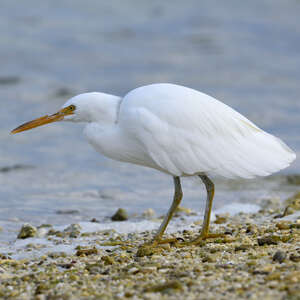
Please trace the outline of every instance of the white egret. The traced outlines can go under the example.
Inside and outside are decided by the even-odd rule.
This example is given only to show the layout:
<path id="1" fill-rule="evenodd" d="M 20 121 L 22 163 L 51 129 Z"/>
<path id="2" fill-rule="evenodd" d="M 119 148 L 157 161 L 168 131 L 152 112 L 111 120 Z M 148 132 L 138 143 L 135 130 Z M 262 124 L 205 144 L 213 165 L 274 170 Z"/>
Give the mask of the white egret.
<path id="1" fill-rule="evenodd" d="M 132 90 L 124 98 L 97 92 L 80 94 L 68 100 L 56 114 L 42 117 L 26 123 L 14 129 L 11 133 L 16 133 L 49 123 L 57 121 L 87 122 L 84 132 L 90 144 L 99 152 L 112 159 L 153 168 L 173 176 L 175 189 L 173 202 L 158 231 L 153 240 L 154 245 L 160 242 L 167 226 L 183 196 L 180 181 L 180 176 L 199 176 L 205 185 L 207 192 L 207 197 L 205 213 L 202 229 L 199 237 L 190 243 L 197 244 L 202 240 L 209 237 L 209 224 L 214 192 L 214 185 L 209 176 L 216 175 L 228 178 L 253 178 L 257 176 L 266 176 L 289 166 L 296 156 L 294 152 L 279 139 L 272 135 L 267 133 L 236 111 L 223 103 L 201 92 L 178 85 L 160 83 L 145 86 Z"/>

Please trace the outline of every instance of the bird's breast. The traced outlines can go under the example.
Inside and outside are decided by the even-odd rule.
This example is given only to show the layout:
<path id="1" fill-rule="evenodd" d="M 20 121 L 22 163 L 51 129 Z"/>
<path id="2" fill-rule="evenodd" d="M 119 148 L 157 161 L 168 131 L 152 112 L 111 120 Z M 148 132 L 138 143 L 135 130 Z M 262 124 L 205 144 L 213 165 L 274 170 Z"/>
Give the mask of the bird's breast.
<path id="1" fill-rule="evenodd" d="M 141 144 L 127 132 L 123 130 L 118 125 L 108 126 L 104 127 L 96 123 L 90 123 L 85 127 L 84 133 L 88 141 L 93 147 L 96 151 L 111 159 L 119 161 L 141 165 L 157 169 L 160 169 L 151 158 L 144 150 Z"/>

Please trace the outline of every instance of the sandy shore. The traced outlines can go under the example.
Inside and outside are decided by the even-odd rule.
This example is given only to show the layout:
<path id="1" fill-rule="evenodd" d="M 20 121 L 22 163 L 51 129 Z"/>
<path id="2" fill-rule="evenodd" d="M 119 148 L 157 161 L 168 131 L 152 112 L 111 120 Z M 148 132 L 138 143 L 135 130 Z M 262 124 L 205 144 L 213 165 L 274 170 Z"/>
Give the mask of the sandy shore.
<path id="1" fill-rule="evenodd" d="M 42 227 L 46 234 L 47 239 L 59 245 L 70 245 L 77 239 L 84 238 L 89 242 L 83 246 L 78 246 L 72 253 L 58 252 L 51 252 L 41 256 L 18 260 L 12 259 L 8 253 L 1 253 L 0 270 L 0 297 L 8 299 L 153 299 L 300 299 L 300 217 L 297 208 L 300 199 L 296 197 L 289 202 L 288 216 L 282 218 L 283 209 L 270 202 L 256 214 L 241 213 L 231 217 L 227 215 L 218 216 L 211 226 L 211 231 L 223 233 L 223 236 L 207 240 L 200 245 L 194 246 L 178 247 L 173 243 L 168 243 L 155 248 L 140 247 L 145 241 L 149 241 L 155 231 L 147 231 L 140 233 L 118 234 L 113 229 L 90 233 L 80 233 L 80 226 L 74 225 L 67 230 L 57 231 L 52 228 Z M 179 241 L 192 239 L 196 236 L 199 225 L 195 223 L 195 229 L 167 235 L 168 238 L 177 237 Z M 26 246 L 28 252 L 46 246 L 33 243 Z"/>

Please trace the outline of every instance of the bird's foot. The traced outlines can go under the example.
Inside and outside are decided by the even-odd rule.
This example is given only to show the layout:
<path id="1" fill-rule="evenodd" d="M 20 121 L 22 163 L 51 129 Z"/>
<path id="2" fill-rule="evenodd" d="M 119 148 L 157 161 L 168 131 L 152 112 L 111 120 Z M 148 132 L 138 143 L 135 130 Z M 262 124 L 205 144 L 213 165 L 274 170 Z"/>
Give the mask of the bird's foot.
<path id="1" fill-rule="evenodd" d="M 154 238 L 151 242 L 147 242 L 143 244 L 139 247 L 137 252 L 137 256 L 149 256 L 155 254 L 159 254 L 163 251 L 169 249 L 171 244 L 175 244 L 179 241 L 178 240 L 177 238 L 170 238 L 166 239 Z"/>
<path id="2" fill-rule="evenodd" d="M 170 238 L 166 239 L 158 239 L 153 241 L 152 243 L 156 245 L 160 245 L 169 244 L 177 243 L 180 239 L 176 238 Z"/>
<path id="3" fill-rule="evenodd" d="M 178 242 L 178 239 L 176 238 L 172 238 L 162 239 L 154 238 L 152 241 L 148 242 L 145 243 L 140 246 L 143 247 L 160 247 L 161 245 L 172 244 Z"/>
<path id="4" fill-rule="evenodd" d="M 204 234 L 201 234 L 200 236 L 193 240 L 189 241 L 185 241 L 181 242 L 177 241 L 177 242 L 175 245 L 175 247 L 195 246 L 201 245 L 205 243 L 205 240 L 210 239 L 222 238 L 226 236 L 225 235 L 224 233 L 208 233 Z"/>
<path id="5" fill-rule="evenodd" d="M 189 241 L 185 241 L 181 238 L 177 238 L 159 239 L 156 238 L 150 242 L 145 243 L 140 246 L 137 252 L 137 256 L 150 256 L 154 254 L 158 254 L 162 253 L 162 251 L 169 249 L 170 249 L 170 246 L 178 247 L 179 248 L 189 246 L 196 246 L 203 245 L 207 239 L 227 238 L 225 237 L 227 236 L 223 233 L 209 233 L 205 234 L 201 234 L 200 236 L 193 240 Z M 168 245 L 169 248 L 165 247 Z"/>

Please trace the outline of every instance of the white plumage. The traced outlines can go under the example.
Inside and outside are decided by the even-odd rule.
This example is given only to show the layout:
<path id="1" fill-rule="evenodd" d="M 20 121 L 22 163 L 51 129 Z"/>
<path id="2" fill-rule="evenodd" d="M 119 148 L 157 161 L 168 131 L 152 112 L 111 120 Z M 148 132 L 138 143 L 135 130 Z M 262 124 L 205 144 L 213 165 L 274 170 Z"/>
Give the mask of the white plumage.
<path id="1" fill-rule="evenodd" d="M 225 104 L 207 95 L 192 89 L 172 84 L 154 84 L 138 88 L 128 93 L 123 99 L 106 97 L 108 101 L 115 107 L 115 112 L 111 112 L 115 117 L 114 122 L 102 123 L 101 113 L 99 113 L 99 122 L 92 122 L 88 124 L 85 132 L 90 142 L 97 150 L 110 158 L 151 167 L 175 176 L 184 176 L 200 174 L 218 175 L 230 178 L 252 178 L 256 176 L 265 176 L 284 168 L 288 166 L 296 157 L 293 151 L 280 140 L 262 130 L 246 118 Z M 66 103 L 67 107 L 72 102 L 80 108 L 88 97 L 93 96 L 89 93 Z M 101 94 L 96 93 L 92 95 L 101 103 Z"/>
<path id="2" fill-rule="evenodd" d="M 59 112 L 50 116 L 45 116 L 26 123 L 13 130 L 12 134 L 52 122 L 64 120 L 78 122 L 86 122 L 85 133 L 90 143 L 101 153 L 113 159 L 145 166 L 160 170 L 173 176 L 175 190 L 172 204 L 159 229 L 153 240 L 153 245 L 163 242 L 161 238 L 169 222 L 181 201 L 183 195 L 180 182 L 180 176 L 189 176 L 198 175 L 207 188 L 207 198 L 204 219 L 200 236 L 187 244 L 199 244 L 202 240 L 210 237 L 209 230 L 210 217 L 214 193 L 214 185 L 208 176 L 217 175 L 232 178 L 252 178 L 256 176 L 265 176 L 287 167 L 296 157 L 295 153 L 279 139 L 265 132 L 239 113 L 221 102 L 207 95 L 186 87 L 170 84 L 154 84 L 134 89 L 123 98 L 101 93 L 90 93 L 82 94 L 70 99 Z"/>

